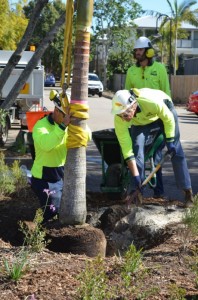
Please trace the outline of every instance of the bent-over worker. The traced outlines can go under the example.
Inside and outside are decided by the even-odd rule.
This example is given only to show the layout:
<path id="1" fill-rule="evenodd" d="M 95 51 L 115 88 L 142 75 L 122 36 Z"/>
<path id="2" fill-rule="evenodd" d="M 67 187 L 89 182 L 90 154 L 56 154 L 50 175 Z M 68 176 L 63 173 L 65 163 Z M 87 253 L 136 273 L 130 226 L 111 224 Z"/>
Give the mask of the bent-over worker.
<path id="1" fill-rule="evenodd" d="M 189 207 L 193 205 L 193 198 L 191 185 L 191 181 L 186 160 L 180 141 L 180 135 L 176 112 L 171 99 L 167 94 L 162 91 L 146 88 L 141 89 L 123 90 L 117 91 L 112 100 L 112 112 L 115 116 L 114 118 L 115 130 L 119 143 L 121 147 L 123 156 L 133 177 L 133 186 L 131 191 L 141 187 L 141 185 L 144 180 L 144 173 L 145 168 L 144 153 L 145 144 L 153 130 L 158 130 L 159 134 L 163 133 L 168 151 L 173 155 L 171 159 L 177 187 L 183 190 L 185 194 L 185 206 Z M 129 127 L 131 130 L 131 136 L 130 134 Z"/>

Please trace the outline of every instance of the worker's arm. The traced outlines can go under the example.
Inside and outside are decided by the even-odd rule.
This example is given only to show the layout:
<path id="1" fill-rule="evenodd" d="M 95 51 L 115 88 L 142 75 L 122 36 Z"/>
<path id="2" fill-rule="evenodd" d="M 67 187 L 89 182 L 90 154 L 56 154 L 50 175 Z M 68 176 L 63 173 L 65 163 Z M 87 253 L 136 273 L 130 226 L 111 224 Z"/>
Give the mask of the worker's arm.
<path id="1" fill-rule="evenodd" d="M 119 116 L 115 116 L 115 129 L 118 140 L 121 147 L 123 156 L 132 175 L 134 179 L 134 183 L 136 188 L 140 188 L 141 184 L 141 180 L 137 166 L 135 158 L 133 151 L 133 145 L 131 137 L 129 132 L 130 122 L 123 121 Z"/>
<path id="2" fill-rule="evenodd" d="M 122 149 L 122 153 L 125 160 L 128 159 L 134 159 L 133 147 L 132 140 L 130 134 L 129 129 L 131 126 L 131 122 L 127 122 L 123 120 L 123 119 L 116 115 L 114 119 L 115 131 L 117 137 L 121 148 Z"/>
<path id="3" fill-rule="evenodd" d="M 139 176 L 139 172 L 137 167 L 136 160 L 134 159 L 132 160 L 130 160 L 126 161 L 128 167 L 131 172 L 132 176 Z"/>

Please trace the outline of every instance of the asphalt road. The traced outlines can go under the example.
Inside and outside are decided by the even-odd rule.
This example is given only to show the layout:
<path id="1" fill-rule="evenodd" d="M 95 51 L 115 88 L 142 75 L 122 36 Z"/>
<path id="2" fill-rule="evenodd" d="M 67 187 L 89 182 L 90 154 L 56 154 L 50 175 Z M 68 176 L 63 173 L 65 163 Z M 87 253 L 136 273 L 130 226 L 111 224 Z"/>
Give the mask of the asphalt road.
<path id="1" fill-rule="evenodd" d="M 197 132 L 198 128 L 198 117 L 194 114 L 190 112 L 186 111 L 185 107 L 176 107 L 179 119 L 181 140 L 182 144 L 186 157 L 191 177 L 193 193 L 198 195 L 198 136 Z M 89 122 L 92 129 L 95 130 L 100 130 L 113 127 L 113 121 L 112 117 L 110 113 L 111 105 L 111 99 L 101 99 L 101 103 L 99 99 L 89 99 L 90 107 L 90 118 Z M 97 150 L 96 152 L 92 141 L 87 149 L 88 151 L 87 162 L 88 160 L 87 185 L 91 190 L 100 190 L 100 184 L 102 180 L 101 173 L 101 157 Z M 165 195 L 168 200 L 183 200 L 184 196 L 183 192 L 177 188 L 175 181 L 172 165 L 170 161 L 166 161 L 163 166 L 163 179 L 165 191 Z M 148 197 L 153 195 L 153 191 L 147 186 L 146 190 L 144 191 L 144 195 Z"/>
<path id="2" fill-rule="evenodd" d="M 89 126 L 92 131 L 100 130 L 113 127 L 113 117 L 110 112 L 111 112 L 111 100 L 104 97 L 100 97 L 97 95 L 94 96 L 89 96 L 88 98 L 89 112 L 89 118 L 87 122 Z M 50 90 L 55 88 L 45 88 L 44 95 L 44 101 L 43 105 L 49 110 L 53 110 L 54 106 L 52 101 L 49 100 L 49 96 Z M 60 90 L 60 87 L 56 87 L 57 90 Z M 70 93 L 70 89 L 69 88 L 68 93 Z"/>

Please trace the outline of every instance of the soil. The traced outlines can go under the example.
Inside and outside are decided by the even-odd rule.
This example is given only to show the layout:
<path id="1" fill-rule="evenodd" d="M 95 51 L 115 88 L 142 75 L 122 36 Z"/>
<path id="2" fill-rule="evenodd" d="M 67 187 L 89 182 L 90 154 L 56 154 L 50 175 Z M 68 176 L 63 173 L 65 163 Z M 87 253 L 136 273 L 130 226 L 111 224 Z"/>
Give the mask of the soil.
<path id="1" fill-rule="evenodd" d="M 37 199 L 29 187 L 21 192 L 8 197 L 0 197 L 0 263 L 1 267 L 0 278 L 0 300 L 48 300 L 101 299 L 107 300 L 107 296 L 102 298 L 102 294 L 98 293 L 101 297 L 97 296 L 87 296 L 87 298 L 80 296 L 78 290 L 83 279 L 79 280 L 78 277 L 85 269 L 89 261 L 95 262 L 96 258 L 90 257 L 83 254 L 64 253 L 52 251 L 47 247 L 39 253 L 33 254 L 29 257 L 29 262 L 28 267 L 22 277 L 16 282 L 9 279 L 3 271 L 3 261 L 6 260 L 12 262 L 20 251 L 23 241 L 23 236 L 19 229 L 18 221 L 25 221 L 29 225 L 34 218 L 35 213 L 39 206 Z M 184 299 L 198 299 L 198 291 L 196 283 L 198 272 L 193 271 L 193 267 L 197 267 L 197 257 L 193 255 L 197 251 L 198 241 L 198 237 L 193 236 L 186 230 L 178 226 L 171 230 L 171 234 L 159 244 L 150 249 L 142 250 L 142 259 L 144 268 L 148 271 L 142 279 L 137 279 L 138 275 L 132 276 L 132 281 L 134 285 L 134 291 L 129 293 L 126 288 L 117 289 L 120 284 L 120 257 L 112 253 L 104 258 L 103 257 L 105 274 L 108 278 L 108 290 L 115 288 L 117 292 L 116 296 L 112 295 L 111 299 L 145 299 L 156 300 L 171 299 L 175 300 Z M 88 211 L 95 210 L 101 207 L 115 205 L 115 201 L 111 201 L 104 195 L 100 193 L 89 193 L 87 196 L 87 203 Z M 144 199 L 144 203 L 155 203 L 158 205 L 164 205 L 163 200 L 156 200 L 151 199 Z M 156 292 L 149 296 L 148 290 L 153 290 L 157 288 Z M 116 203 L 124 206 L 124 203 L 120 201 L 120 203 Z M 88 283 L 90 283 L 93 276 L 91 276 Z M 91 273 L 90 267 L 87 273 Z M 64 233 L 68 231 L 68 226 Z M 85 280 L 85 273 L 83 277 Z"/>

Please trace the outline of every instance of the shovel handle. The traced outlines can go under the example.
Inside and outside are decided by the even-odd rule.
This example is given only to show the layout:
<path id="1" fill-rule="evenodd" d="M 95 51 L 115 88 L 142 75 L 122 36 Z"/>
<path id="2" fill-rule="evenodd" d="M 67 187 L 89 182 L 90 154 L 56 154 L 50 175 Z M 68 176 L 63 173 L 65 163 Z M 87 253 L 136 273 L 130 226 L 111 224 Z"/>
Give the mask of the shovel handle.
<path id="1" fill-rule="evenodd" d="M 168 154 L 169 154 L 168 151 L 164 154 L 164 155 L 162 159 L 161 160 L 154 169 L 147 177 L 143 182 L 141 186 L 142 187 L 146 185 L 151 179 L 153 176 L 160 168 L 163 164 Z"/>

